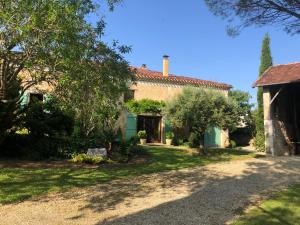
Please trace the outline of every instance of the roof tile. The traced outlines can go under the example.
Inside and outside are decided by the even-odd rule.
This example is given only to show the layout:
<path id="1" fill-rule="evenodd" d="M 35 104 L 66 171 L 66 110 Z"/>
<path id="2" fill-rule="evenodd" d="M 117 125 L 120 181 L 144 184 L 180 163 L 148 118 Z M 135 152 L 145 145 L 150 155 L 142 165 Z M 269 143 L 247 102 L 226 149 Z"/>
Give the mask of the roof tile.
<path id="1" fill-rule="evenodd" d="M 274 85 L 279 84 L 283 84 L 296 82 L 300 82 L 300 61 L 296 63 L 286 64 L 273 66 L 266 70 L 264 74 L 253 84 L 253 87 L 266 86 Z"/>
<path id="2" fill-rule="evenodd" d="M 146 69 L 144 68 L 134 68 L 136 71 L 136 76 L 137 80 L 141 80 L 154 81 L 168 83 L 183 85 L 190 84 L 188 85 L 198 86 L 202 86 L 216 88 L 221 89 L 228 90 L 233 87 L 232 86 L 224 83 L 222 83 L 211 81 L 193 78 L 188 77 L 184 76 L 180 76 L 171 74 L 167 77 L 163 77 L 163 73 Z"/>

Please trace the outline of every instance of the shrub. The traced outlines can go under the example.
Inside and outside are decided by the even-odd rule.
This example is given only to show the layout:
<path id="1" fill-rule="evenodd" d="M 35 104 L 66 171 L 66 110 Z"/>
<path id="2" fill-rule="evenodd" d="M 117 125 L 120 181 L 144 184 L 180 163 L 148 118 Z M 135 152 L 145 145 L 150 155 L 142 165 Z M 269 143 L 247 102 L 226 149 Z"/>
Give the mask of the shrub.
<path id="1" fill-rule="evenodd" d="M 265 152 L 265 140 L 264 133 L 260 131 L 257 131 L 258 134 L 255 137 L 255 142 L 254 142 L 256 150 L 260 152 Z"/>
<path id="2" fill-rule="evenodd" d="M 0 155 L 5 157 L 20 158 L 28 159 L 33 160 L 38 160 L 54 158 L 69 158 L 71 154 L 70 151 L 70 144 L 69 139 L 64 138 L 42 137 L 36 137 L 29 135 L 24 135 L 14 134 L 16 135 L 11 135 L 7 137 L 0 147 L 1 151 L 0 150 Z"/>
<path id="3" fill-rule="evenodd" d="M 41 102 L 34 102 L 30 103 L 26 111 L 25 120 L 25 127 L 29 130 L 31 135 L 38 137 L 49 136 L 54 136 L 69 135 L 73 132 L 74 122 L 73 118 L 65 114 L 54 105 L 55 103 L 51 101 L 45 103 Z"/>
<path id="4" fill-rule="evenodd" d="M 190 147 L 191 145 L 191 143 L 189 142 L 183 142 L 182 146 L 186 147 Z"/>
<path id="5" fill-rule="evenodd" d="M 236 142 L 234 140 L 230 140 L 230 147 L 232 148 L 236 148 L 237 146 Z"/>
<path id="6" fill-rule="evenodd" d="M 137 136 L 141 139 L 146 139 L 147 137 L 146 131 L 144 130 L 142 130 L 138 132 Z"/>
<path id="7" fill-rule="evenodd" d="M 138 145 L 139 141 L 139 137 L 137 136 L 133 136 L 135 137 L 131 137 L 128 141 L 124 142 L 122 142 L 118 148 L 118 150 L 122 155 L 129 156 L 135 155 L 143 148 L 139 146 Z"/>
<path id="8" fill-rule="evenodd" d="M 79 153 L 81 154 L 74 154 L 72 155 L 72 159 L 70 161 L 74 163 L 81 163 L 94 164 L 98 164 L 107 162 L 108 161 L 104 158 L 99 156 L 88 156 L 88 155 L 84 153 Z"/>
<path id="9" fill-rule="evenodd" d="M 174 133 L 172 132 L 167 132 L 166 135 L 166 139 L 173 139 L 174 135 Z"/>
<path id="10" fill-rule="evenodd" d="M 128 142 L 131 144 L 129 145 L 137 145 L 139 142 L 139 138 L 136 134 L 135 136 L 131 137 Z"/>
<path id="11" fill-rule="evenodd" d="M 191 132 L 188 140 L 189 144 L 189 147 L 194 148 L 199 147 L 201 143 L 201 139 L 200 135 L 194 132 Z"/>

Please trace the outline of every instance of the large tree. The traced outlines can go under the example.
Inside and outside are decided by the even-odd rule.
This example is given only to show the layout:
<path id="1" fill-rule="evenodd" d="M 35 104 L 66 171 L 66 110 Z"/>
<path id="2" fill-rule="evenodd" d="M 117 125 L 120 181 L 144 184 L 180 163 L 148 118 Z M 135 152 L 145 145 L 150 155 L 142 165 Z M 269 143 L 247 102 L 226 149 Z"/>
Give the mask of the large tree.
<path id="1" fill-rule="evenodd" d="M 219 127 L 223 129 L 232 129 L 237 126 L 239 122 L 238 117 L 237 106 L 236 102 L 227 99 L 222 95 L 215 91 L 204 90 L 196 88 L 188 88 L 184 89 L 183 93 L 179 95 L 171 101 L 167 103 L 166 109 L 166 113 L 167 117 L 171 124 L 173 128 L 184 128 L 188 127 L 190 132 L 193 132 L 200 136 L 203 142 L 205 132 L 208 128 L 215 127 Z"/>
<path id="2" fill-rule="evenodd" d="M 115 44 L 109 48 L 101 39 L 105 24 L 101 17 L 96 13 L 100 4 L 106 2 L 111 9 L 118 0 L 105 0 L 101 1 L 85 0 L 75 0 L 71 1 L 65 0 L 39 0 L 35 1 L 25 0 L 8 0 L 4 1 L 0 1 L 0 71 L 0 101 L 2 105 L 0 110 L 9 109 L 15 111 L 8 113 L 17 119 L 19 106 L 23 93 L 32 86 L 44 81 L 57 85 L 61 79 L 68 80 L 78 80 L 78 91 L 70 86 L 69 92 L 77 93 L 84 90 L 88 91 L 90 87 L 87 80 L 92 78 L 98 81 L 94 83 L 101 92 L 102 96 L 110 97 L 120 95 L 119 91 L 124 89 L 124 84 L 131 78 L 131 74 L 128 68 L 127 62 L 122 58 L 121 53 L 128 52 L 128 48 Z M 86 17 L 91 14 L 98 15 L 94 26 L 86 21 Z M 16 86 L 21 81 L 20 90 L 17 94 L 12 94 L 11 89 Z M 9 118 L 1 117 L 0 123 L 1 125 Z M 80 82 L 85 82 L 86 85 L 79 86 Z M 8 125 L 3 132 L 10 130 Z M 7 103 L 14 106 L 7 107 Z"/>
<path id="3" fill-rule="evenodd" d="M 241 28 L 251 26 L 277 25 L 283 28 L 287 32 L 291 34 L 296 34 L 300 33 L 300 0 L 204 0 L 214 14 L 220 16 L 228 21 L 231 25 L 229 30 L 231 34 L 236 34 Z"/>
<path id="4" fill-rule="evenodd" d="M 261 87 L 259 87 L 257 93 L 257 110 L 255 118 L 256 122 L 256 148 L 259 150 L 263 151 L 265 148 L 264 140 L 265 140 L 264 132 L 264 128 L 263 101 L 263 91 Z M 270 46 L 270 38 L 268 34 L 266 34 L 263 40 L 261 54 L 259 72 L 259 76 L 263 76 L 262 75 L 267 69 L 273 65 Z"/>

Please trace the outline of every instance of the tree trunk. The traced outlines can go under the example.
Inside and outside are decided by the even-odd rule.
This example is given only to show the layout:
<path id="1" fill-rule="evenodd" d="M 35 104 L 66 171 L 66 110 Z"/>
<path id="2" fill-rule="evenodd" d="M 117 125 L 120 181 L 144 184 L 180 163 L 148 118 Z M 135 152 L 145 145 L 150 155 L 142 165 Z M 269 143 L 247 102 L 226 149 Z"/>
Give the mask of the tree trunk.
<path id="1" fill-rule="evenodd" d="M 200 156 L 201 154 L 201 156 L 206 155 L 204 144 L 204 134 L 201 134 L 200 144 L 198 148 L 198 152 Z"/>
<path id="2" fill-rule="evenodd" d="M 3 61 L 5 60 L 0 60 L 0 69 L 1 67 L 0 74 L 0 101 L 4 100 L 5 98 L 5 87 L 6 81 L 4 68 L 4 64 Z"/>

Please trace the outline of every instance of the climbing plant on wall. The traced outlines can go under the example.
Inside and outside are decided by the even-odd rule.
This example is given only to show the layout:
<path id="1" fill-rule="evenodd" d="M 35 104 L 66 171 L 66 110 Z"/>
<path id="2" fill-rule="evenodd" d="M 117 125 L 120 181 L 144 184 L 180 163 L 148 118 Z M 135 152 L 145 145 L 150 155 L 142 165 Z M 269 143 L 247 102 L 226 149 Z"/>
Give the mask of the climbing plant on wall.
<path id="1" fill-rule="evenodd" d="M 135 114 L 152 113 L 158 114 L 161 113 L 165 106 L 165 102 L 161 101 L 157 101 L 148 99 L 143 99 L 141 100 L 131 100 L 126 103 L 125 104 L 126 109 L 130 112 Z"/>

